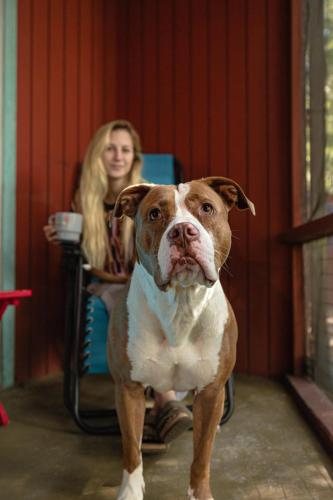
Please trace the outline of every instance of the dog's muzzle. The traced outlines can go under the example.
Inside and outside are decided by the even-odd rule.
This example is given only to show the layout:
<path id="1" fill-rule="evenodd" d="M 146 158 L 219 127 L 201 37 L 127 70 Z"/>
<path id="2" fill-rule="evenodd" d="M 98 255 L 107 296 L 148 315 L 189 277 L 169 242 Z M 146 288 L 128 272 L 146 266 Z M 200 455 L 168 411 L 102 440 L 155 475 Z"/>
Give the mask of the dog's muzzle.
<path id="1" fill-rule="evenodd" d="M 180 285 L 187 286 L 194 284 L 199 284 L 207 286 L 212 286 L 218 278 L 218 273 L 216 270 L 214 260 L 214 249 L 212 240 L 206 231 L 203 231 L 190 221 L 186 220 L 175 223 L 168 229 L 162 239 L 159 254 L 159 262 L 164 283 L 173 282 L 178 282 Z"/>

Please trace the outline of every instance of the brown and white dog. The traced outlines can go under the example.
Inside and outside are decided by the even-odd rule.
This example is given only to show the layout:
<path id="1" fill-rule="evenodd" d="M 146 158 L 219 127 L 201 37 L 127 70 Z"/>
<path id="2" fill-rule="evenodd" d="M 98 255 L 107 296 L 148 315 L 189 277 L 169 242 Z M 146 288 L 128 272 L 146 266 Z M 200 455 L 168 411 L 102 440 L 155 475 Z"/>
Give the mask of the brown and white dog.
<path id="1" fill-rule="evenodd" d="M 144 492 L 144 483 L 141 450 L 141 443 L 145 411 L 144 387 L 151 386 L 158 392 L 194 390 L 193 423 L 194 454 L 187 498 L 194 500 L 213 499 L 210 487 L 210 461 L 215 434 L 223 412 L 225 384 L 233 369 L 236 355 L 237 326 L 231 306 L 226 298 L 219 280 L 219 271 L 228 256 L 231 244 L 231 232 L 228 222 L 228 212 L 234 206 L 255 213 L 254 206 L 235 181 L 221 177 L 210 177 L 175 186 L 162 186 L 143 184 L 128 187 L 119 194 L 114 210 L 114 217 L 125 215 L 135 219 L 137 260 L 133 274 L 122 299 L 111 319 L 108 350 L 109 365 L 115 385 L 116 405 L 122 436 L 124 468 L 122 481 L 117 500 L 142 500 Z"/>

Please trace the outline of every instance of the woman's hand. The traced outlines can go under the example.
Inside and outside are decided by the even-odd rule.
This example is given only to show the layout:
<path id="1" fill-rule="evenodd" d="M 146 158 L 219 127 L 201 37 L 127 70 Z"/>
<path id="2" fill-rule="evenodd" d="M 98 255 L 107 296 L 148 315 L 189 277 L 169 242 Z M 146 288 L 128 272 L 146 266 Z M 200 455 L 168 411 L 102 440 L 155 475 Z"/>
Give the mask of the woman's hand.
<path id="1" fill-rule="evenodd" d="M 46 238 L 48 242 L 55 244 L 60 244 L 55 227 L 52 223 L 49 223 L 49 224 L 43 227 L 43 230 Z"/>

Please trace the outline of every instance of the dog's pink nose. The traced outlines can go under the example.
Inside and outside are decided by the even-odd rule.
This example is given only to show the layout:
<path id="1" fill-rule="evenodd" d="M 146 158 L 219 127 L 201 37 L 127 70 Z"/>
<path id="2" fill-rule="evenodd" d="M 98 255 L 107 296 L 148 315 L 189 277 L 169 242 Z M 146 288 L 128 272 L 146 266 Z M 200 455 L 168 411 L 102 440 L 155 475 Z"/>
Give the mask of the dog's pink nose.
<path id="1" fill-rule="evenodd" d="M 184 223 L 179 223 L 174 225 L 169 231 L 167 237 L 170 243 L 180 246 L 186 245 L 184 244 L 193 241 L 199 239 L 199 231 L 193 224 L 186 222 Z"/>

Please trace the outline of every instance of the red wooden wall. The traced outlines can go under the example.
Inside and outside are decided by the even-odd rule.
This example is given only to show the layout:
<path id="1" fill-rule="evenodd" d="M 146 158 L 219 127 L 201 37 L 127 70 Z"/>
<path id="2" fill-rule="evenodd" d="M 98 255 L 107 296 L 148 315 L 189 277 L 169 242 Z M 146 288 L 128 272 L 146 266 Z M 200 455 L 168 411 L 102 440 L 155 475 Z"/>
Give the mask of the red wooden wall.
<path id="1" fill-rule="evenodd" d="M 62 342 L 64 327 L 63 273 L 60 268 L 60 250 L 46 243 L 42 231 L 49 214 L 69 207 L 78 162 L 82 159 L 91 134 L 105 119 L 105 105 L 112 106 L 110 96 L 115 97 L 115 89 L 109 79 L 107 93 L 105 92 L 106 74 L 105 65 L 106 55 L 112 66 L 114 45 L 105 46 L 106 34 L 104 30 L 105 6 L 103 0 L 18 0 L 18 69 L 17 172 L 17 286 L 33 288 L 33 300 L 20 306 L 17 314 L 16 337 L 16 375 L 18 381 L 41 376 L 60 367 L 62 354 Z"/>
<path id="2" fill-rule="evenodd" d="M 289 102 L 290 70 L 289 1 L 281 0 L 19 0 L 18 95 L 17 286 L 34 288 L 34 299 L 19 306 L 17 317 L 17 380 L 44 375 L 57 368 L 61 362 L 63 326 L 62 274 L 59 270 L 59 251 L 45 243 L 41 230 L 48 214 L 67 207 L 71 196 L 77 163 L 82 158 L 91 134 L 98 125 L 118 117 L 130 119 L 139 130 L 145 152 L 173 152 L 183 164 L 186 179 L 210 175 L 227 175 L 238 181 L 256 205 L 257 216 L 236 212 L 230 216 L 234 235 L 232 252 L 224 278 L 224 284 L 237 315 L 240 332 L 237 370 L 262 375 L 279 375 L 291 368 L 291 323 L 290 254 L 278 240 L 278 234 L 290 226 L 290 157 Z"/>

